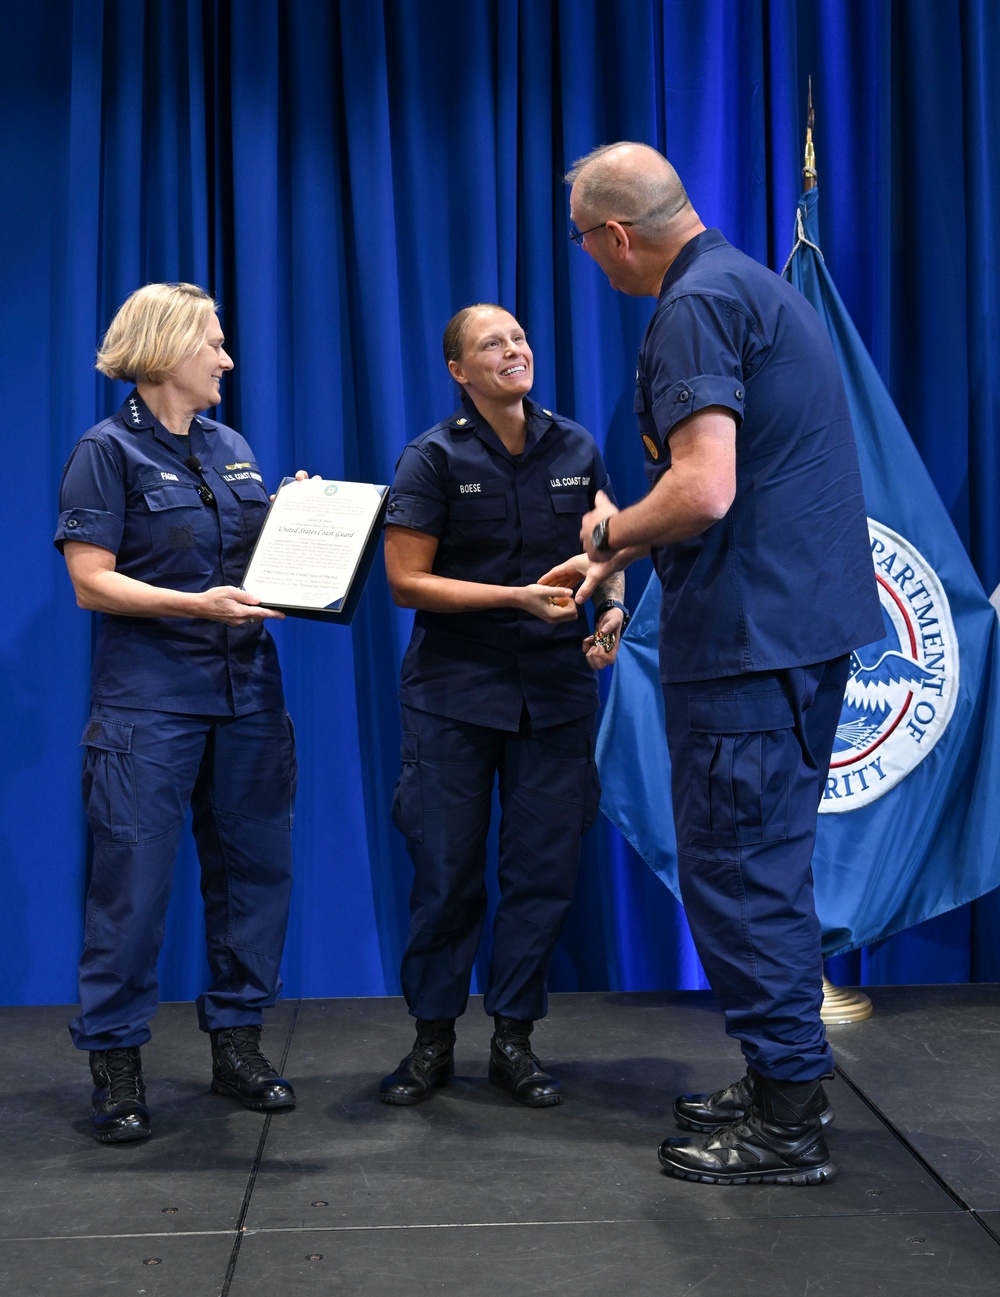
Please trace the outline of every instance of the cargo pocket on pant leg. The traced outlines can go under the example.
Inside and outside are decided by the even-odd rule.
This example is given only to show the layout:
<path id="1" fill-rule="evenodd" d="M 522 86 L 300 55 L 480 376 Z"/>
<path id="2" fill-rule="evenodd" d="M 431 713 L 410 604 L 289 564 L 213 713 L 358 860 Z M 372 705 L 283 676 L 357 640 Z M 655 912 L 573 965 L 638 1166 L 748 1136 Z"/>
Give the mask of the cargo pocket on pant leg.
<path id="1" fill-rule="evenodd" d="M 596 735 L 590 734 L 590 748 L 588 756 L 585 779 L 582 833 L 586 833 L 594 824 L 598 815 L 601 798 L 601 787 L 598 766 L 595 758 L 596 742 Z"/>
<path id="2" fill-rule="evenodd" d="M 791 704 L 781 692 L 757 695 L 693 697 L 690 702 L 691 756 L 688 822 L 691 843 L 721 847 L 741 847 L 779 840 L 786 836 L 787 809 L 792 762 L 798 749 Z"/>
<path id="3" fill-rule="evenodd" d="M 138 838 L 137 825 L 137 806 L 132 751 L 133 724 L 92 715 L 83 733 L 81 744 L 85 749 L 82 778 L 83 801 L 92 833 L 97 840 L 120 842 L 136 842 Z"/>
<path id="4" fill-rule="evenodd" d="M 395 826 L 404 837 L 413 842 L 421 842 L 423 838 L 423 809 L 418 744 L 418 737 L 416 733 L 404 731 L 402 736 L 401 759 L 401 771 L 394 792 L 391 811 L 391 817 Z"/>

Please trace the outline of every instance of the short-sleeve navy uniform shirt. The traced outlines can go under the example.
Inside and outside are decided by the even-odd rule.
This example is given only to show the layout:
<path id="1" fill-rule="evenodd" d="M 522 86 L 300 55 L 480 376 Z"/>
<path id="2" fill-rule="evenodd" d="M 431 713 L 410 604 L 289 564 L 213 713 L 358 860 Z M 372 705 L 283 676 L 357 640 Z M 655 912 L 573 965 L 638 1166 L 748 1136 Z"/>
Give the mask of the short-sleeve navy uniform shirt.
<path id="1" fill-rule="evenodd" d="M 404 526 L 439 538 L 433 571 L 442 577 L 507 586 L 527 586 L 578 549 L 581 518 L 593 505 L 597 490 L 613 493 L 597 444 L 583 427 L 526 400 L 527 434 L 523 454 L 514 457 L 471 402 L 464 400 L 460 410 L 410 443 L 401 454 L 387 508 L 386 524 Z M 590 630 L 582 607 L 577 620 L 553 625 L 525 613 L 503 609 L 444 614 L 418 610 L 402 667 L 400 697 L 405 706 L 506 731 L 517 731 L 524 705 L 535 727 L 548 727 L 592 714 L 599 705 L 594 671 L 587 665 L 581 642 Z"/>
<path id="2" fill-rule="evenodd" d="M 245 439 L 232 429 L 203 417 L 193 419 L 187 439 L 175 438 L 157 422 L 135 390 L 117 413 L 89 430 L 76 445 L 64 469 L 55 544 L 61 551 L 64 541 L 83 541 L 114 553 L 118 572 L 161 588 L 197 593 L 219 585 L 239 586 L 270 501 L 257 462 Z M 115 705 L 203 715 L 242 715 L 284 704 L 275 644 L 261 624 L 236 629 L 206 619 L 132 617 L 103 614 L 92 669 L 92 700 Z M 193 455 L 200 463 L 201 473 L 216 499 L 217 509 L 205 504 L 198 492 L 203 479 L 184 461 Z"/>
<path id="3" fill-rule="evenodd" d="M 859 466 L 845 390 L 833 346 L 814 308 L 790 284 L 728 244 L 718 230 L 706 230 L 688 242 L 668 270 L 639 355 L 635 404 L 651 488 L 670 467 L 669 436 L 680 420 L 709 406 L 724 406 L 736 419 L 736 496 L 728 515 L 695 538 L 655 549 L 652 557 L 662 585 L 660 634 L 662 679 L 672 683 L 820 663 L 882 637 L 884 631 L 874 579 Z"/>

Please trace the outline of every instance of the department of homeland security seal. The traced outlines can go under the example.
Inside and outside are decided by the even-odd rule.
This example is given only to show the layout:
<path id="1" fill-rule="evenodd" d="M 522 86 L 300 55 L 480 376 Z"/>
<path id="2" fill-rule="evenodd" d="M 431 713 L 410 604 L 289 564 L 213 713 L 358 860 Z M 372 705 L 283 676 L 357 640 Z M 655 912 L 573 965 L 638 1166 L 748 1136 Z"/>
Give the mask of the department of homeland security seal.
<path id="1" fill-rule="evenodd" d="M 868 519 L 872 553 L 886 631 L 884 638 L 851 654 L 850 672 L 826 786 L 819 808 L 821 813 L 848 811 L 870 804 L 899 783 L 924 759 L 947 727 L 955 706 L 959 683 L 959 651 L 949 605 L 941 581 L 923 557 L 907 540 L 881 524 Z"/>

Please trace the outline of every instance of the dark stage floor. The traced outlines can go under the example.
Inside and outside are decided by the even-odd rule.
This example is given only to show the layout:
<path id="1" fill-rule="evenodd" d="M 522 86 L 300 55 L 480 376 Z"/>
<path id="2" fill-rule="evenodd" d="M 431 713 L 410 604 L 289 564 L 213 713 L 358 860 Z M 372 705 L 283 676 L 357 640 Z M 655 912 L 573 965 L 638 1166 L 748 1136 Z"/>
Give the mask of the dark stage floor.
<path id="1" fill-rule="evenodd" d="M 270 1017 L 264 1045 L 298 1088 L 299 1108 L 263 1118 L 208 1092 L 208 1049 L 190 1005 L 163 1006 L 144 1056 L 155 1138 L 141 1144 L 101 1147 L 88 1134 L 89 1082 L 85 1059 L 69 1045 L 64 1008 L 0 1008 L 0 1053 L 5 1081 L 0 1129 L 0 1290 L 4 1297 L 87 1297 L 137 1293 L 157 1297 L 295 1297 L 299 1294 L 350 1294 L 354 1297 L 529 1297 L 791 1297 L 958 1297 L 1000 1294 L 1000 986 L 873 988 L 876 1015 L 866 1023 L 830 1029 L 840 1070 L 829 1091 L 838 1115 L 829 1137 L 839 1178 L 817 1188 L 717 1187 L 671 1180 L 659 1171 L 655 1148 L 673 1129 L 669 1108 L 676 1092 L 713 1088 L 740 1075 L 741 1064 L 707 995 L 699 993 L 557 995 L 533 1039 L 539 1054 L 564 1081 L 568 1100 L 557 1109 L 527 1110 L 485 1080 L 490 1024 L 476 1001 L 460 1025 L 456 1080 L 423 1105 L 401 1110 L 375 1101 L 376 1083 L 411 1045 L 411 1029 L 401 1000 L 286 1001 Z"/>

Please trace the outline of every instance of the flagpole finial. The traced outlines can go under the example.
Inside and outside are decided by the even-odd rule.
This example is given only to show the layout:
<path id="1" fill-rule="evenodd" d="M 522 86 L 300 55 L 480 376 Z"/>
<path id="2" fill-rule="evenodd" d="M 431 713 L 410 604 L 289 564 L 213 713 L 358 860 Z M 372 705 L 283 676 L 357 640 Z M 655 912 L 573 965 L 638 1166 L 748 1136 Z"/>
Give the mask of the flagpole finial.
<path id="1" fill-rule="evenodd" d="M 814 124 L 814 115 L 811 88 L 811 74 L 808 80 L 808 99 L 807 120 L 803 175 L 803 189 L 807 191 L 816 187 L 818 178 L 816 168 L 816 161 L 812 135 Z"/>

